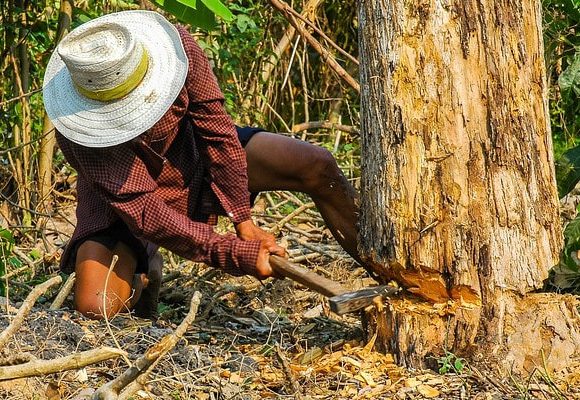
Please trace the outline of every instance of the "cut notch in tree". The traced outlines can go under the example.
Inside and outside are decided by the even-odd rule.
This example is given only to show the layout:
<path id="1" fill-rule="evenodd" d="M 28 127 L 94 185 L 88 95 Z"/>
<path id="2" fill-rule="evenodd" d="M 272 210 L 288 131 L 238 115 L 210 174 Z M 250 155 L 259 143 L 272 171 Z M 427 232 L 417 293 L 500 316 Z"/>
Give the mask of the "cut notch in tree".
<path id="1" fill-rule="evenodd" d="M 540 7 L 539 0 L 506 3 L 493 0 L 474 0 L 446 3 L 424 0 L 410 3 L 363 0 L 359 4 L 361 68 L 362 191 L 360 248 L 376 265 L 375 273 L 383 280 L 394 278 L 435 302 L 444 302 L 447 295 L 453 305 L 459 299 L 470 307 L 452 307 L 454 314 L 427 304 L 405 311 L 408 302 L 394 303 L 367 316 L 370 334 L 383 329 L 376 344 L 392 351 L 398 360 L 410 366 L 424 366 L 426 357 L 446 349 L 459 353 L 485 352 L 496 355 L 507 369 L 510 364 L 522 372 L 559 346 L 554 341 L 558 335 L 569 350 L 559 352 L 566 361 L 580 350 L 580 338 L 573 323 L 566 334 L 552 334 L 552 339 L 546 338 L 552 327 L 563 321 L 580 322 L 574 302 L 558 296 L 527 294 L 541 288 L 550 268 L 556 264 L 562 242 L 548 118 Z M 525 338 L 524 328 L 543 338 L 539 349 L 523 339 L 514 347 L 515 337 Z M 518 324 L 513 322 L 526 317 L 526 307 L 538 313 L 535 324 Z M 550 356 L 548 368 L 561 368 L 563 360 Z M 430 287 L 435 296 L 425 296 Z M 425 289 L 424 276 L 431 278 Z"/>

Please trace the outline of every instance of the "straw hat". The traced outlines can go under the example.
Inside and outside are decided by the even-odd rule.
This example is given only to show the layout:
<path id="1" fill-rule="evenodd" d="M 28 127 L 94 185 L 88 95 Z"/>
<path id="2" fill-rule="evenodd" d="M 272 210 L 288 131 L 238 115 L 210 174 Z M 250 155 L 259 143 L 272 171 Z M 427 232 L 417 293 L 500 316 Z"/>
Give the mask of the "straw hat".
<path id="1" fill-rule="evenodd" d="M 152 127 L 165 113 L 176 99 L 184 84 L 188 68 L 188 61 L 178 32 L 174 26 L 158 13 L 147 11 L 125 11 L 99 17 L 80 26 L 63 38 L 49 61 L 44 78 L 43 93 L 46 111 L 53 124 L 65 137 L 78 144 L 89 147 L 105 147 L 127 142 Z"/>

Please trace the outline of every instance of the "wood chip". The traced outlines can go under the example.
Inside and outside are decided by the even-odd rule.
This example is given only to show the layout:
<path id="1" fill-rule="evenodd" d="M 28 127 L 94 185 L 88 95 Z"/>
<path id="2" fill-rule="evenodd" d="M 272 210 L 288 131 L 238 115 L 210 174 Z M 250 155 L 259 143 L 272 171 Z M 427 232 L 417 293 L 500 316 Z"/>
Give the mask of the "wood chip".
<path id="1" fill-rule="evenodd" d="M 376 383 L 370 373 L 363 371 L 361 371 L 359 375 L 361 376 L 366 384 L 372 388 L 376 387 Z"/>
<path id="2" fill-rule="evenodd" d="M 362 366 L 360 362 L 359 361 L 352 358 L 351 357 L 343 356 L 340 360 L 342 363 L 349 364 L 357 368 L 357 369 L 361 369 Z"/>

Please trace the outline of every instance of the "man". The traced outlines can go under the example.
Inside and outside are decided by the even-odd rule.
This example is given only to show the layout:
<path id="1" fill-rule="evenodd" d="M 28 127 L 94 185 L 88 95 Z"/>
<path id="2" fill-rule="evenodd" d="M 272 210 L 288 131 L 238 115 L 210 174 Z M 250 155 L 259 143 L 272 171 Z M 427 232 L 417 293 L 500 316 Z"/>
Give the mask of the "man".
<path id="1" fill-rule="evenodd" d="M 155 311 L 162 261 L 157 251 L 159 245 L 185 258 L 206 263 L 234 275 L 250 274 L 261 279 L 274 275 L 267 259 L 270 254 L 285 255 L 285 250 L 277 244 L 273 236 L 253 224 L 250 215 L 250 194 L 268 190 L 293 190 L 310 194 L 339 243 L 356 259 L 356 217 L 355 194 L 328 151 L 301 141 L 251 128 L 236 128 L 223 108 L 223 96 L 203 52 L 184 28 L 174 26 L 157 13 L 145 11 L 126 11 L 101 17 L 80 26 L 63 39 L 48 64 L 43 87 L 45 107 L 57 130 L 57 140 L 67 160 L 78 172 L 77 226 L 62 258 L 62 269 L 76 272 L 75 307 L 92 319 L 114 314 L 125 308 L 135 307 L 140 316 L 151 316 Z M 235 225 L 236 235 L 217 235 L 212 227 L 217 215 L 227 215 Z M 114 266 L 113 255 L 119 256 Z"/>

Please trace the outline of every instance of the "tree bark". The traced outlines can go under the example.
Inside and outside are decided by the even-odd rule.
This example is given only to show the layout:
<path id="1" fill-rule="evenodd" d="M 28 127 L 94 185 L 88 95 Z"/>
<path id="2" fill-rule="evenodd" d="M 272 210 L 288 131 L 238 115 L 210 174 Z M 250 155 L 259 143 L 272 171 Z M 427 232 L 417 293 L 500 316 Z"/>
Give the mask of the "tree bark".
<path id="1" fill-rule="evenodd" d="M 436 303 L 451 300 L 444 308 L 395 301 L 380 311 L 367 315 L 370 332 L 383 329 L 378 346 L 393 351 L 401 362 L 411 365 L 424 365 L 425 356 L 445 349 L 464 353 L 475 345 L 523 369 L 541 359 L 541 352 L 551 350 L 555 321 L 580 321 L 573 300 L 526 294 L 541 288 L 550 268 L 557 263 L 562 242 L 549 122 L 541 22 L 541 3 L 537 0 L 512 1 L 498 0 L 433 1 L 421 0 L 417 2 L 360 0 L 360 9 L 362 184 L 360 251 L 377 264 L 373 268 L 383 281 L 394 278 L 418 294 Z M 524 318 L 528 309 L 538 313 L 535 328 L 545 339 L 539 350 L 533 346 L 517 350 L 509 345 L 525 326 L 513 318 Z M 562 339 L 566 344 L 566 357 L 580 350 L 580 334 L 572 324 Z"/>

